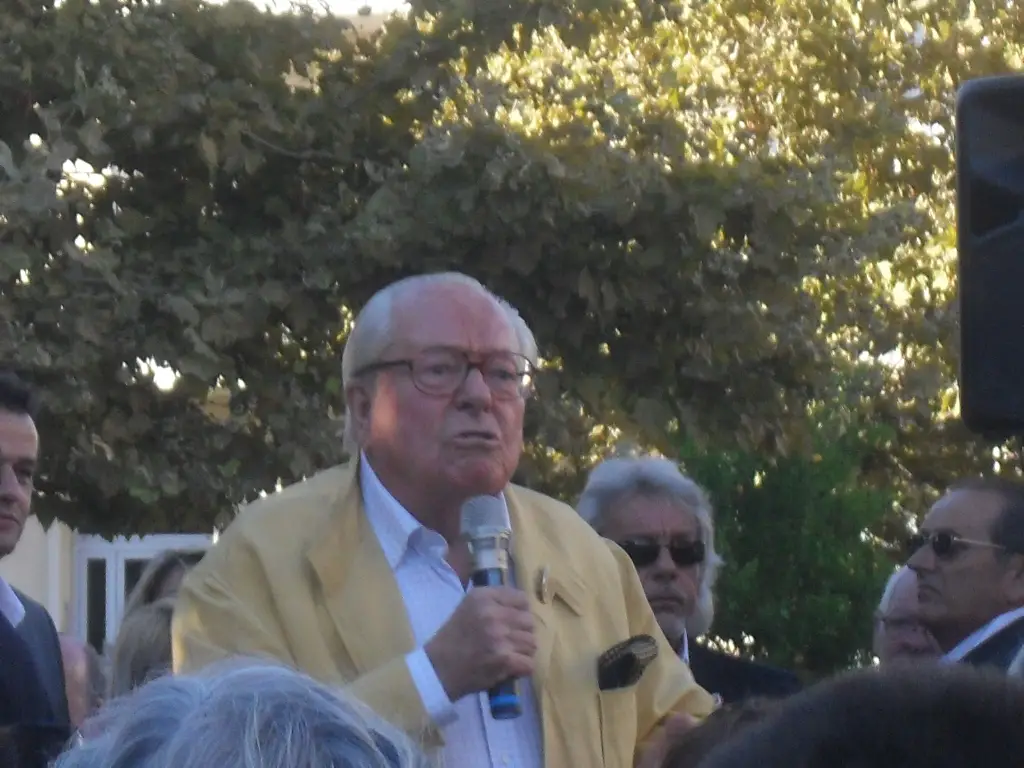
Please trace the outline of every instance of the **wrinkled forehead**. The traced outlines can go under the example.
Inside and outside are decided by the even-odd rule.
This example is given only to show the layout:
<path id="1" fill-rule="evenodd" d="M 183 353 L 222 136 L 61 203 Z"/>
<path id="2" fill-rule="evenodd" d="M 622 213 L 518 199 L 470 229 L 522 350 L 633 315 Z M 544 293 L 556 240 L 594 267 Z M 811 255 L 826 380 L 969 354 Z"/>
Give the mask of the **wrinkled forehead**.
<path id="1" fill-rule="evenodd" d="M 992 492 L 972 490 L 955 490 L 947 493 L 932 506 L 922 522 L 921 530 L 925 532 L 948 531 L 966 537 L 980 537 L 988 534 L 1003 508 L 1004 503 L 1000 496 Z"/>
<path id="2" fill-rule="evenodd" d="M 410 349 L 421 349 L 433 347 L 450 347 L 472 351 L 519 351 L 515 330 L 510 318 L 494 298 L 465 285 L 439 285 L 427 287 L 404 299 L 395 307 L 389 346 Z"/>
<path id="3" fill-rule="evenodd" d="M 683 535 L 696 539 L 701 538 L 700 524 L 695 511 L 683 501 L 666 493 L 642 491 L 625 492 L 611 503 L 607 515 L 606 527 L 622 534 L 645 535 Z"/>

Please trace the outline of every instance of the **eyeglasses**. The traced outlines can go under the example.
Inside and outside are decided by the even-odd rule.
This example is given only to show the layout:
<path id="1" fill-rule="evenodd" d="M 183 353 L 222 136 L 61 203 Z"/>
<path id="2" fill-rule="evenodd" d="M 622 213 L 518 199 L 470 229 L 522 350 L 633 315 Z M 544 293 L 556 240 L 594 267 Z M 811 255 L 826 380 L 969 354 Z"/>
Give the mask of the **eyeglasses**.
<path id="1" fill-rule="evenodd" d="M 618 542 L 637 568 L 647 567 L 655 563 L 659 557 L 663 548 L 668 550 L 671 559 L 677 567 L 684 568 L 704 562 L 706 555 L 706 548 L 703 541 L 673 540 L 666 544 L 650 538 L 635 538 Z"/>
<path id="2" fill-rule="evenodd" d="M 508 352 L 495 352 L 472 359 L 464 351 L 442 348 L 424 350 L 408 358 L 383 361 L 368 365 L 355 372 L 357 376 L 392 367 L 404 367 L 409 369 L 413 383 L 420 392 L 433 396 L 451 396 L 465 383 L 471 370 L 478 369 L 494 396 L 500 399 L 511 399 L 528 396 L 532 392 L 533 376 L 533 364 L 522 355 Z"/>
<path id="3" fill-rule="evenodd" d="M 965 538 L 948 531 L 936 531 L 928 533 L 919 533 L 908 538 L 906 544 L 906 557 L 911 557 L 924 546 L 930 546 L 935 556 L 940 559 L 950 559 L 965 548 L 970 546 L 1002 550 L 1006 549 L 1001 545 L 989 542 Z"/>

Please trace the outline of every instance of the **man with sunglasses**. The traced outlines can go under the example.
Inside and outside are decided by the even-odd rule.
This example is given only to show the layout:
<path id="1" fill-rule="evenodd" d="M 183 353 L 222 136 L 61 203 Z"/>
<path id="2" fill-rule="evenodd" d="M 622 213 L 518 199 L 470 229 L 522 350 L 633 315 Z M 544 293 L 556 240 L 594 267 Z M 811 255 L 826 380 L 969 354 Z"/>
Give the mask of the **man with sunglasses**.
<path id="1" fill-rule="evenodd" d="M 933 634 L 947 661 L 1007 669 L 1024 646 L 1024 487 L 1018 481 L 1002 478 L 971 479 L 957 484 L 934 504 L 922 522 L 919 532 L 908 540 L 908 565 L 917 575 L 920 620 Z"/>
<path id="2" fill-rule="evenodd" d="M 632 560 L 662 631 L 681 658 L 688 663 L 697 682 L 729 704 L 756 696 L 786 696 L 800 689 L 799 680 L 790 672 L 718 652 L 693 641 L 709 632 L 714 614 L 713 588 L 721 561 L 714 548 L 713 510 L 705 493 L 693 480 L 683 475 L 673 462 L 660 457 L 612 458 L 593 468 L 576 510 L 597 532 L 618 544 Z"/>

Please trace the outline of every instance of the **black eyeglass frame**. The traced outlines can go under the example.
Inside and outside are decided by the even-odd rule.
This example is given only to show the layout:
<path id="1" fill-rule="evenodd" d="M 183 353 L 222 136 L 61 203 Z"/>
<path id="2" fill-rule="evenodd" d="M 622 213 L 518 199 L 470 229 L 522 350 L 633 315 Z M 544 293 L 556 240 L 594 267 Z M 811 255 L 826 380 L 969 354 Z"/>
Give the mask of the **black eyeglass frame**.
<path id="1" fill-rule="evenodd" d="M 905 551 L 908 559 L 925 546 L 930 546 L 936 558 L 944 560 L 952 559 L 967 547 L 978 547 L 1006 551 L 1004 546 L 991 542 L 962 537 L 951 531 L 940 530 L 936 531 L 918 533 L 907 537 L 905 544 Z"/>
<path id="2" fill-rule="evenodd" d="M 362 367 L 353 374 L 353 378 L 392 368 L 405 368 L 409 371 L 411 381 L 420 392 L 429 396 L 451 396 L 463 386 L 472 370 L 478 370 L 494 396 L 499 399 L 511 400 L 520 397 L 526 399 L 533 394 L 533 378 L 536 367 L 528 358 L 518 353 L 499 351 L 478 355 L 471 355 L 462 350 L 447 348 L 430 348 L 410 357 L 378 361 Z M 429 365 L 429 355 L 450 355 L 452 360 L 459 360 L 462 370 L 445 383 L 433 385 L 425 382 L 422 366 Z M 514 378 L 520 379 L 514 384 L 515 392 L 495 385 L 486 368 L 497 359 L 510 359 L 516 363 Z"/>
<path id="3" fill-rule="evenodd" d="M 636 568 L 645 568 L 655 563 L 660 556 L 663 549 L 667 549 L 674 564 L 680 568 L 684 568 L 705 563 L 707 559 L 707 548 L 704 542 L 700 540 L 694 541 L 671 540 L 667 542 L 650 538 L 635 537 L 616 542 L 630 558 Z"/>

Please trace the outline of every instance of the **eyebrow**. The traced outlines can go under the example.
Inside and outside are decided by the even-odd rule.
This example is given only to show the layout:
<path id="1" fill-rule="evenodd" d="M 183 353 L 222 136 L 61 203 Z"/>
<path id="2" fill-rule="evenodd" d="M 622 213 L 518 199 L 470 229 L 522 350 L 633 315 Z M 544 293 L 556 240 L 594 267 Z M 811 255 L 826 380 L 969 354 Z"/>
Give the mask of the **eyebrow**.
<path id="1" fill-rule="evenodd" d="M 0 452 L 0 464 L 7 463 L 22 468 L 29 468 L 33 469 L 38 465 L 38 460 L 36 457 L 28 456 L 7 456 Z"/>

